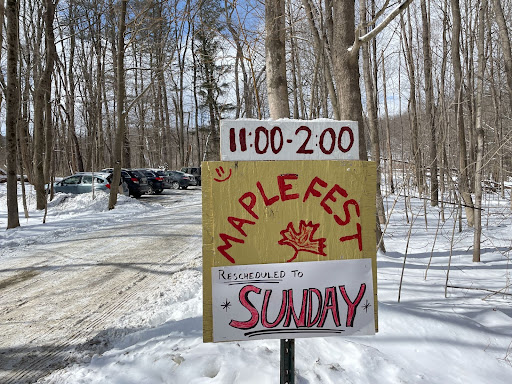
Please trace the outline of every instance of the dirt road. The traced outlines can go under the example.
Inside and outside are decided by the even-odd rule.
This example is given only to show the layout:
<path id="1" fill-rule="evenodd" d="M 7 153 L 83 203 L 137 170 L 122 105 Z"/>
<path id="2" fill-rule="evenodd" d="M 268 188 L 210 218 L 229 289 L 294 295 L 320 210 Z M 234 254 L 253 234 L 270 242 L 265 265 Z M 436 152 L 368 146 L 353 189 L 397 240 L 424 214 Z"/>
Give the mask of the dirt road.
<path id="1" fill-rule="evenodd" d="M 187 192 L 196 194 L 188 204 L 169 205 L 166 195 L 158 196 L 159 202 L 167 206 L 146 217 L 136 218 L 125 224 L 56 240 L 48 244 L 33 245 L 17 251 L 15 256 L 0 264 L 0 383 L 8 384 L 32 383 L 54 370 L 74 362 L 77 350 L 89 355 L 102 350 L 102 333 L 116 331 L 118 319 L 149 299 L 154 292 L 172 288 L 171 278 L 174 273 L 197 264 L 201 254 L 201 221 L 200 190 Z M 131 329 L 118 329 L 118 333 L 129 333 Z"/>

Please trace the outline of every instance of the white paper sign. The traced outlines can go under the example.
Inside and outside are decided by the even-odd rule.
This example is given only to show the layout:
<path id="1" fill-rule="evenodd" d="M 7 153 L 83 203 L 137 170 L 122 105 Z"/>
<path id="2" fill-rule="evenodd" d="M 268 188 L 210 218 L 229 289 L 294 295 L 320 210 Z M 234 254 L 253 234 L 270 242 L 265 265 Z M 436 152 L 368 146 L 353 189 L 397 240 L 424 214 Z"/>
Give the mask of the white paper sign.
<path id="1" fill-rule="evenodd" d="M 223 341 L 320 337 L 339 335 L 371 335 L 375 333 L 373 282 L 370 258 L 346 260 L 271 264 L 259 264 L 212 268 L 213 342 Z"/>
<path id="2" fill-rule="evenodd" d="M 221 120 L 220 132 L 221 161 L 285 160 L 358 160 L 359 154 L 358 126 L 356 121 L 316 120 L 290 120 L 286 119 L 273 121 L 268 120 L 241 119 L 243 120 Z"/>

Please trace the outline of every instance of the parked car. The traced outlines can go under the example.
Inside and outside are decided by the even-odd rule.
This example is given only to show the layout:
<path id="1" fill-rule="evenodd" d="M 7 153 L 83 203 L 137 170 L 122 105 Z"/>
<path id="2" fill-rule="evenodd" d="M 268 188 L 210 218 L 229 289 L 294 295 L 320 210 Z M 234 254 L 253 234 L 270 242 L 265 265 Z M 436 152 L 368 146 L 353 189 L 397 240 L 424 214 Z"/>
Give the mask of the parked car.
<path id="1" fill-rule="evenodd" d="M 153 170 L 147 169 L 135 169 L 146 176 L 150 188 L 149 189 L 148 194 L 158 194 L 162 193 L 163 189 L 164 178 L 155 173 Z"/>
<path id="2" fill-rule="evenodd" d="M 174 189 L 182 188 L 180 189 L 186 189 L 190 186 L 195 186 L 198 184 L 197 183 L 194 176 L 180 171 L 166 171 L 171 180 L 171 187 Z"/>
<path id="3" fill-rule="evenodd" d="M 201 186 L 201 167 L 182 167 L 181 170 L 181 172 L 187 173 L 192 175 L 195 177 L 197 184 L 195 185 L 200 186 Z"/>
<path id="4" fill-rule="evenodd" d="M 129 190 L 129 195 L 138 198 L 143 194 L 149 193 L 150 187 L 147 178 L 144 174 L 136 170 L 128 169 L 121 169 L 121 176 L 123 180 L 127 185 Z M 111 173 L 113 172 L 113 168 L 106 168 L 101 171 Z"/>
<path id="5" fill-rule="evenodd" d="M 162 178 L 162 188 L 165 189 L 172 189 L 172 182 L 171 178 L 166 171 L 158 169 L 151 169 L 154 173 Z"/>
<path id="6" fill-rule="evenodd" d="M 0 169 L 0 183 L 6 183 L 7 181 L 7 172 L 5 169 L 1 168 Z M 27 175 L 23 175 L 23 180 L 26 182 L 28 182 L 28 177 Z M 21 178 L 22 176 L 18 174 L 17 177 L 17 181 L 21 181 Z"/>
<path id="7" fill-rule="evenodd" d="M 73 194 L 90 193 L 93 189 L 96 191 L 102 190 L 103 191 L 108 191 L 111 187 L 111 174 L 107 173 L 96 173 L 85 172 L 81 173 L 77 173 L 71 176 L 65 178 L 58 182 L 54 183 L 53 187 L 55 192 L 68 193 Z"/>

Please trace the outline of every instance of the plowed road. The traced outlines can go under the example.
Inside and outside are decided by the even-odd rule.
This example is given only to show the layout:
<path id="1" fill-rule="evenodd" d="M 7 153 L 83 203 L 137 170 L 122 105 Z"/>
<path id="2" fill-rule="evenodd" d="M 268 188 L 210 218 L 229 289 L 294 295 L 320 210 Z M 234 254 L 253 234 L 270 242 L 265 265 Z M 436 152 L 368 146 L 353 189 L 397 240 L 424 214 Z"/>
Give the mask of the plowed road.
<path id="1" fill-rule="evenodd" d="M 116 321 L 132 309 L 137 308 L 157 290 L 171 289 L 171 275 L 197 261 L 201 254 L 201 222 L 200 189 L 184 191 L 180 198 L 189 197 L 191 202 L 176 204 L 176 195 L 149 196 L 145 199 L 158 198 L 165 208 L 140 219 L 135 218 L 124 224 L 59 239 L 47 244 L 31 245 L 15 251 L 16 255 L 2 262 L 2 253 L 10 250 L 0 250 L 0 383 L 32 383 L 54 370 L 73 362 L 73 352 L 96 348 L 94 344 L 101 333 L 116 326 Z"/>

